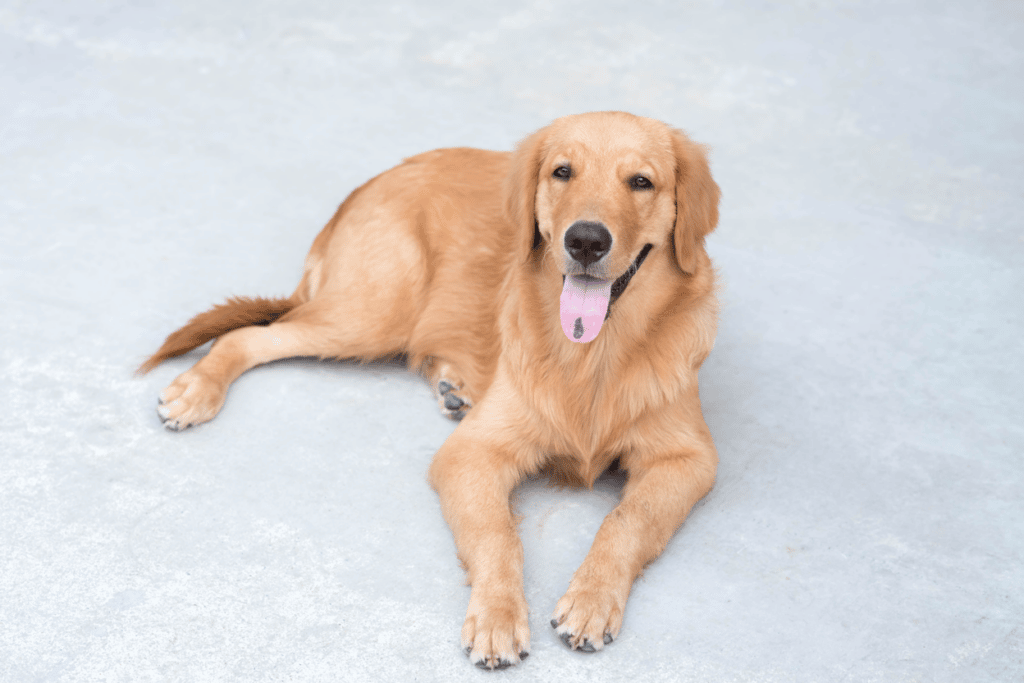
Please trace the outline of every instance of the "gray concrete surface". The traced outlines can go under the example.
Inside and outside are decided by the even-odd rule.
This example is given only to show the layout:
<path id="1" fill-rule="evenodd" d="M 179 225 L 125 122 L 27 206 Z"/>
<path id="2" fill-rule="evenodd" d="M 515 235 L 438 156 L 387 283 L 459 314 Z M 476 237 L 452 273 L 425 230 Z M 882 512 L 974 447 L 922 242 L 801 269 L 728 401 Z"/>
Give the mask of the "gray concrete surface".
<path id="1" fill-rule="evenodd" d="M 722 457 L 718 484 L 634 589 L 619 642 L 592 657 L 566 651 L 545 623 L 622 482 L 606 478 L 592 491 L 558 491 L 537 480 L 519 492 L 534 649 L 522 667 L 492 677 L 534 681 L 972 682 L 1024 680 L 1024 372 L 1024 229 L 1024 4 L 997 1 L 532 3 L 0 1 L 0 681 L 482 681 L 457 648 L 468 593 L 425 471 L 432 454 L 454 427 L 437 412 L 425 383 L 396 366 L 287 361 L 243 375 L 216 421 L 180 435 L 164 432 L 154 412 L 156 393 L 197 356 L 168 363 L 141 380 L 131 371 L 175 326 L 227 295 L 290 293 L 312 238 L 350 188 L 412 153 L 452 144 L 504 149 L 559 114 L 621 108 L 668 121 L 713 147 L 713 170 L 724 191 L 721 225 L 708 246 L 723 276 L 722 319 L 717 348 L 702 372 L 703 405 Z"/>

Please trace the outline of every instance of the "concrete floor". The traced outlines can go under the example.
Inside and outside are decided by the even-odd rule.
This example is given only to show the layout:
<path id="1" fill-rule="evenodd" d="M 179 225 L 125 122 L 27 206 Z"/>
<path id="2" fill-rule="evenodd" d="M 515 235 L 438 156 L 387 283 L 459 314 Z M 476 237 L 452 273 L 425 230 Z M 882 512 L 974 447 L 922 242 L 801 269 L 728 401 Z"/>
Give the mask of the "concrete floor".
<path id="1" fill-rule="evenodd" d="M 634 589 L 620 640 L 596 656 L 567 652 L 545 622 L 622 485 L 611 477 L 591 491 L 560 491 L 532 481 L 518 494 L 533 638 L 531 658 L 494 678 L 535 681 L 1024 682 L 1024 379 L 1021 338 L 1024 333 L 1024 4 L 994 1 L 533 3 L 143 2 L 4 1 L 0 10 L 0 681 L 482 681 L 457 646 L 468 594 L 435 496 L 425 481 L 426 464 L 454 426 L 438 413 L 425 383 L 396 366 L 287 361 L 243 375 L 216 421 L 181 434 L 165 433 L 154 411 L 157 392 L 198 356 L 171 361 L 141 380 L 133 368 L 186 318 L 231 294 L 290 293 L 312 238 L 351 188 L 408 155 L 453 144 L 504 149 L 559 114 L 621 108 L 666 120 L 713 147 L 713 169 L 724 192 L 721 225 L 708 244 L 724 281 L 719 345 L 701 372 L 703 404 L 722 458 L 717 485 Z"/>

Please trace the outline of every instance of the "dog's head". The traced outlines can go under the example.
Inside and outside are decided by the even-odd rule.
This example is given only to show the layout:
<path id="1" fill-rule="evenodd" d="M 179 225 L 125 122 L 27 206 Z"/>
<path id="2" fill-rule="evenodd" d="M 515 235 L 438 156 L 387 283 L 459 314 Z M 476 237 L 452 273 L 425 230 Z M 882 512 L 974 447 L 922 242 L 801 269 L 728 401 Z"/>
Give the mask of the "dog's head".
<path id="1" fill-rule="evenodd" d="M 563 117 L 525 139 L 515 151 L 505 189 L 507 215 L 534 248 L 547 248 L 565 278 L 561 302 L 562 327 L 569 338 L 583 343 L 594 339 L 608 313 L 608 307 L 624 290 L 647 256 L 655 250 L 672 250 L 678 267 L 688 275 L 696 274 L 704 238 L 717 225 L 719 189 L 711 176 L 705 151 L 681 132 L 657 121 L 619 112 L 602 112 Z"/>

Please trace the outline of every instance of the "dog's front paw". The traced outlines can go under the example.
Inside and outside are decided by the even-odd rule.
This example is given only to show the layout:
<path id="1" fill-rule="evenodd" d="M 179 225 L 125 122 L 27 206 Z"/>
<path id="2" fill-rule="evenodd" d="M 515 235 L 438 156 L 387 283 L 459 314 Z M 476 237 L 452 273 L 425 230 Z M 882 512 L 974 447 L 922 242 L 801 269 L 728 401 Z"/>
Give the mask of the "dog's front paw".
<path id="1" fill-rule="evenodd" d="M 586 653 L 596 652 L 617 638 L 621 628 L 623 612 L 628 591 L 616 590 L 604 585 L 586 585 L 587 582 L 579 582 L 574 578 L 570 588 L 557 604 L 550 623 L 562 641 L 571 649 Z"/>
<path id="2" fill-rule="evenodd" d="M 193 368 L 180 376 L 159 394 L 157 413 L 167 428 L 176 431 L 210 420 L 218 413 L 226 398 L 227 387 L 211 379 Z"/>
<path id="3" fill-rule="evenodd" d="M 529 642 L 528 609 L 523 595 L 478 599 L 474 590 L 462 631 L 462 647 L 472 663 L 483 669 L 503 669 L 516 664 L 528 656 Z"/>

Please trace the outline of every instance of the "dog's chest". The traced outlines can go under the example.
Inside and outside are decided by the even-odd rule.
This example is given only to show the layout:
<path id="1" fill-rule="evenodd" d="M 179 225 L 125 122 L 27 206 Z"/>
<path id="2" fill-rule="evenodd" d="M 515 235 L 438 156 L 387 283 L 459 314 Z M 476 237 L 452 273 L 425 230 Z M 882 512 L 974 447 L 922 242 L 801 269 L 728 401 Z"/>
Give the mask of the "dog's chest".
<path id="1" fill-rule="evenodd" d="M 542 397 L 533 416 L 539 428 L 541 448 L 552 466 L 570 483 L 590 485 L 628 446 L 632 420 L 628 412 L 617 408 L 619 392 L 609 387 L 582 386 L 566 392 L 551 392 Z"/>
<path id="2" fill-rule="evenodd" d="M 538 387 L 524 388 L 530 396 L 531 411 L 530 420 L 536 424 L 541 450 L 555 467 L 566 474 L 568 479 L 589 485 L 618 457 L 625 456 L 652 440 L 643 432 L 658 424 L 685 388 L 686 373 L 665 371 L 666 363 L 649 357 L 644 359 L 633 358 L 621 363 L 564 364 L 543 369 L 542 375 L 549 380 Z"/>

